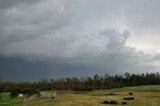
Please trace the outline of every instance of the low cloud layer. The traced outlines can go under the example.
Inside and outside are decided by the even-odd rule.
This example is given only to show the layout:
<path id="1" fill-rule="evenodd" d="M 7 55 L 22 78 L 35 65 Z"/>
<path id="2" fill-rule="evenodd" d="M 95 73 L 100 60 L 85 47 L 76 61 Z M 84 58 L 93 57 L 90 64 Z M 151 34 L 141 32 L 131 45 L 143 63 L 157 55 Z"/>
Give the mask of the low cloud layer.
<path id="1" fill-rule="evenodd" d="M 91 67 L 96 70 L 102 70 L 99 72 L 110 72 L 114 73 L 133 72 L 131 73 L 158 71 L 159 65 L 159 52 L 153 52 L 152 54 L 148 54 L 143 51 L 137 50 L 136 46 L 129 46 L 128 43 L 130 43 L 132 37 L 141 40 L 138 36 L 146 36 L 144 30 L 147 29 L 151 29 L 150 33 L 151 32 L 159 33 L 158 32 L 157 28 L 160 24 L 158 11 L 159 5 L 158 7 L 159 1 L 148 1 L 150 0 L 134 1 L 130 2 L 126 0 L 119 1 L 111 0 L 104 0 L 100 1 L 92 0 L 85 1 L 63 0 L 38 0 L 40 1 L 32 0 L 16 0 L 12 3 L 7 0 L 2 0 L 0 3 L 0 53 L 1 57 L 16 58 L 20 58 L 26 61 L 33 62 L 43 62 L 48 64 L 57 63 L 55 64 L 78 66 L 87 67 Z M 133 35 L 135 34 L 143 34 L 141 35 Z M 141 4 L 148 3 L 145 5 Z M 66 70 L 61 70 L 62 72 Z M 92 73 L 92 70 L 89 71 Z M 153 37 L 154 40 L 154 34 Z"/>

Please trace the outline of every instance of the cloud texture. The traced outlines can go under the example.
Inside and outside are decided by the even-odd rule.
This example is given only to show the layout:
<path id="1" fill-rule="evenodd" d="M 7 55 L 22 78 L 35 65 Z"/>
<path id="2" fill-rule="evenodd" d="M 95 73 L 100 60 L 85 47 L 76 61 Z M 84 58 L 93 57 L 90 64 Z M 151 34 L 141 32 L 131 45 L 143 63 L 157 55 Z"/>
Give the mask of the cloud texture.
<path id="1" fill-rule="evenodd" d="M 97 70 L 102 70 L 106 72 L 120 73 L 128 71 L 129 72 L 143 72 L 158 71 L 159 65 L 159 53 L 146 54 L 145 51 L 139 51 L 133 44 L 132 47 L 129 45 L 131 41 L 137 42 L 133 40 L 138 38 L 140 42 L 143 37 L 149 38 L 150 36 L 146 35 L 145 31 L 156 34 L 151 38 L 156 39 L 152 41 L 158 42 L 157 41 L 158 36 L 157 36 L 160 24 L 159 18 L 160 16 L 158 12 L 160 2 L 157 0 L 154 1 L 146 0 L 137 1 L 139 0 L 130 1 L 124 0 L 119 1 L 115 0 L 104 0 L 100 1 L 94 0 L 84 0 L 80 1 L 72 0 L 27 0 L 16 0 L 11 2 L 8 0 L 0 0 L 0 53 L 1 57 L 12 57 L 21 58 L 24 60 L 32 62 L 40 61 L 51 64 L 54 63 L 59 64 L 72 65 L 76 65 L 95 68 Z M 146 42 L 150 40 L 148 38 Z"/>

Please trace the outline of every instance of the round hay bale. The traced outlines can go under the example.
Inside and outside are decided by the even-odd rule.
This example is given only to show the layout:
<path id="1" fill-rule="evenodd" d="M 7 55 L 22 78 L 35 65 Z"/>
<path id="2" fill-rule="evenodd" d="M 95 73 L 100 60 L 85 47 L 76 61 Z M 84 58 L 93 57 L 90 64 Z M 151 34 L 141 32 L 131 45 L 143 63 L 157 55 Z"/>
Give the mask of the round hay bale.
<path id="1" fill-rule="evenodd" d="M 122 102 L 122 105 L 127 105 L 127 102 Z"/>
<path id="2" fill-rule="evenodd" d="M 110 104 L 117 104 L 117 101 L 110 101 Z"/>
<path id="3" fill-rule="evenodd" d="M 131 92 L 127 93 L 130 95 L 133 95 L 133 93 Z"/>
<path id="4" fill-rule="evenodd" d="M 134 100 L 134 97 L 126 97 L 124 98 L 122 99 L 124 100 Z"/>
<path id="5" fill-rule="evenodd" d="M 101 103 L 105 104 L 109 104 L 111 102 L 107 101 L 104 101 Z"/>

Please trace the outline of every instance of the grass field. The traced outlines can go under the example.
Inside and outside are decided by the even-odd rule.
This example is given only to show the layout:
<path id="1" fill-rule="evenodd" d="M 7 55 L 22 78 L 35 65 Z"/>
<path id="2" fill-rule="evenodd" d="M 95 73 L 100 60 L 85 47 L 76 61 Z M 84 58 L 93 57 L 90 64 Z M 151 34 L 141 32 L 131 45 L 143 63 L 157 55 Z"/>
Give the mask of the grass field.
<path id="1" fill-rule="evenodd" d="M 55 99 L 46 98 L 36 99 L 28 101 L 26 101 L 22 98 L 10 98 L 5 96 L 8 94 L 1 94 L 0 102 L 0 106 L 116 106 L 114 105 L 108 105 L 99 103 L 104 100 L 116 100 L 119 104 L 116 105 L 117 106 L 122 106 L 120 103 L 123 101 L 124 101 L 123 98 L 128 96 L 128 92 L 133 92 L 134 94 L 135 100 L 126 101 L 128 104 L 128 106 L 160 106 L 160 85 L 151 85 L 149 86 L 144 86 L 128 87 L 112 89 L 102 90 L 98 90 L 86 92 L 67 91 L 57 91 L 57 95 L 55 98 Z M 116 94 L 114 95 L 108 95 L 111 93 Z M 7 103 L 4 103 L 5 102 Z M 3 105 L 2 104 L 3 102 Z"/>
<path id="2" fill-rule="evenodd" d="M 11 106 L 13 104 L 22 103 L 24 100 L 24 98 L 17 98 L 19 97 L 14 98 L 10 98 L 9 94 L 10 95 L 9 93 L 0 93 L 0 106 Z"/>

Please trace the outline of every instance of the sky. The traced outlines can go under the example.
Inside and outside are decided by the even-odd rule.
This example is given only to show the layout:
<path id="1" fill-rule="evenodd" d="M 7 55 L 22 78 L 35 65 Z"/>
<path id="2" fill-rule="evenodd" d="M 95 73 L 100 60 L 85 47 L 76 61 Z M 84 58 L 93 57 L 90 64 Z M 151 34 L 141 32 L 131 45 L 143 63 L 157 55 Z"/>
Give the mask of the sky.
<path id="1" fill-rule="evenodd" d="M 160 8 L 160 0 L 83 0 L 11 0 L 0 0 L 0 78 L 5 80 L 20 81 L 35 81 L 43 79 L 49 79 L 51 78 L 56 79 L 64 77 L 70 77 L 74 76 L 79 77 L 92 76 L 96 74 L 102 75 L 107 73 L 112 74 L 122 74 L 126 72 L 133 73 L 160 72 L 160 31 L 160 16 L 159 12 Z"/>

